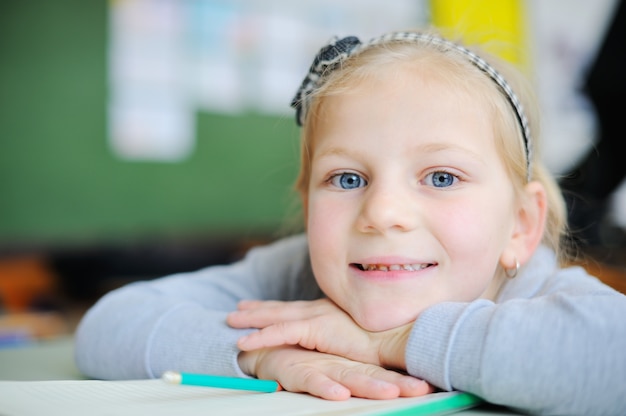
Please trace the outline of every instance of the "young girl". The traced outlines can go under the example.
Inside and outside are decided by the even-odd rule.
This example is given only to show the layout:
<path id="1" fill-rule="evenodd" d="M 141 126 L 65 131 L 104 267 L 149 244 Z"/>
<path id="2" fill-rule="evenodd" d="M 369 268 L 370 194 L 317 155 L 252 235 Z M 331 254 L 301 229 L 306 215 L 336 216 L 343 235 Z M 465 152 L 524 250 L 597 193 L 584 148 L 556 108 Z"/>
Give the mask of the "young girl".
<path id="1" fill-rule="evenodd" d="M 537 150 L 537 118 L 526 87 L 517 73 L 494 58 L 487 61 L 463 47 L 427 33 L 393 33 L 363 44 L 353 37 L 336 40 L 321 50 L 293 103 L 302 132 L 302 164 L 297 186 L 303 201 L 307 232 L 253 250 L 239 263 L 127 286 L 105 296 L 86 314 L 76 333 L 76 360 L 86 376 L 109 379 L 157 377 L 167 370 L 277 379 L 286 390 L 310 393 L 333 401 L 355 396 L 377 399 L 426 394 L 434 388 L 469 391 L 489 401 L 526 412 L 548 414 L 626 414 L 626 298 L 577 268 L 559 268 L 560 241 L 565 229 L 564 203 L 557 187 L 542 165 Z"/>

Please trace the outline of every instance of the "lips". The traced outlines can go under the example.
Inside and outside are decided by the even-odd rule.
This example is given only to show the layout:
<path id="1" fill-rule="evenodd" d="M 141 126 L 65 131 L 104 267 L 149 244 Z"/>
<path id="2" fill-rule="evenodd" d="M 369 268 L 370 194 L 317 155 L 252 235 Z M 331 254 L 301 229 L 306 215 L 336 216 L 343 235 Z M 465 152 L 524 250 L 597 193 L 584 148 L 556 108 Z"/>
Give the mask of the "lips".
<path id="1" fill-rule="evenodd" d="M 353 263 L 352 266 L 362 271 L 384 271 L 382 272 L 391 271 L 418 271 L 435 265 L 432 263 L 402 264 L 363 264 Z"/>

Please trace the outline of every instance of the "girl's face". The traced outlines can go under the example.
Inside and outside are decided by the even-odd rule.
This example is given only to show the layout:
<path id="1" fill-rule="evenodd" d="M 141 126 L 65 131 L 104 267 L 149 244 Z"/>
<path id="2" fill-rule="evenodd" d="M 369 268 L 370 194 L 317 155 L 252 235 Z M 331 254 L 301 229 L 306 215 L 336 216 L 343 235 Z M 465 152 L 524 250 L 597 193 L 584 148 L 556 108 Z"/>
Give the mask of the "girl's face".
<path id="1" fill-rule="evenodd" d="M 359 85 L 348 94 L 324 98 L 322 115 L 317 125 L 307 201 L 308 207 L 307 227 L 312 265 L 318 283 L 326 295 L 346 311 L 364 328 L 373 331 L 385 330 L 411 322 L 425 309 L 432 305 L 447 301 L 467 302 L 480 297 L 493 297 L 498 289 L 497 273 L 499 260 L 516 228 L 514 190 L 494 143 L 493 131 L 485 104 L 435 80 L 417 74 L 399 63 L 392 71 L 386 71 L 366 85 Z"/>

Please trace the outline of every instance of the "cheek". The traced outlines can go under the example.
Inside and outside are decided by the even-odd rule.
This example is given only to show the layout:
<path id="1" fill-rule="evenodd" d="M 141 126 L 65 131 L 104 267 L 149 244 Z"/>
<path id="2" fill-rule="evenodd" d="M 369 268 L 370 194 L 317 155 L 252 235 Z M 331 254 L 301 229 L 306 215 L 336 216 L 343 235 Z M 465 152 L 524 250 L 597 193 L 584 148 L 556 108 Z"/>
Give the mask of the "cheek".
<path id="1" fill-rule="evenodd" d="M 436 211 L 437 218 L 432 222 L 438 224 L 438 228 L 434 231 L 439 242 L 443 247 L 450 261 L 449 282 L 455 289 L 462 291 L 456 295 L 466 298 L 460 300 L 473 300 L 484 292 L 495 276 L 499 259 L 508 242 L 512 225 L 511 217 L 504 214 L 508 210 L 503 206 L 499 209 L 494 209 L 493 205 L 477 202 L 473 204 L 457 204 L 464 209 L 458 209 L 448 206 Z"/>
<path id="2" fill-rule="evenodd" d="M 431 211 L 432 218 L 429 222 L 438 240 L 447 248 L 468 246 L 468 248 L 475 247 L 485 235 L 486 227 L 490 224 L 482 217 L 480 208 L 461 203 L 456 204 L 445 204 Z"/>
<path id="3" fill-rule="evenodd" d="M 319 236 L 323 238 L 336 237 L 345 235 L 347 231 L 346 227 L 350 226 L 348 207 L 345 203 L 328 196 L 317 196 L 313 195 L 309 200 L 307 207 L 307 232 L 315 236 Z"/>
<path id="4" fill-rule="evenodd" d="M 346 266 L 346 249 L 349 232 L 345 227 L 350 225 L 346 218 L 346 210 L 336 204 L 329 198 L 323 200 L 311 198 L 308 207 L 307 232 L 311 264 L 316 281 L 324 293 L 331 299 L 342 307 L 346 307 L 344 295 L 348 291 L 343 287 L 344 283 L 339 277 Z"/>
<path id="5" fill-rule="evenodd" d="M 460 201 L 456 203 L 446 203 L 432 210 L 434 217 L 432 224 L 437 224 L 437 231 L 442 242 L 447 245 L 472 252 L 477 251 L 497 248 L 502 249 L 510 237 L 513 223 L 512 216 L 513 209 L 508 203 L 495 204 L 494 200 L 484 196 L 475 198 L 469 201 Z"/>
<path id="6" fill-rule="evenodd" d="M 334 263 L 331 258 L 339 253 L 339 249 L 338 244 L 341 240 L 342 230 L 338 223 L 339 213 L 332 211 L 327 203 L 322 203 L 315 199 L 311 199 L 308 207 L 307 230 L 307 235 L 312 264 L 317 271 Z"/>
<path id="7" fill-rule="evenodd" d="M 309 244 L 314 247 L 319 243 L 328 238 L 328 233 L 332 232 L 332 223 L 334 218 L 328 210 L 328 207 L 324 204 L 320 204 L 314 199 L 309 201 L 307 209 L 307 233 L 309 237 Z"/>

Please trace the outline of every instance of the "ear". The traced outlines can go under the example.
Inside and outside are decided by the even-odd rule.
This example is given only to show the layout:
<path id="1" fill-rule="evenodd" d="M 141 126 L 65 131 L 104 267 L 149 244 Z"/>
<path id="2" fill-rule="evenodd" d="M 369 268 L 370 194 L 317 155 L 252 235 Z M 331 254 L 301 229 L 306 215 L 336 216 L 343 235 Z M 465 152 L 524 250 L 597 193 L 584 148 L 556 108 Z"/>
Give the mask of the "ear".
<path id="1" fill-rule="evenodd" d="M 547 214 L 547 196 L 544 186 L 539 182 L 534 181 L 527 184 L 524 189 L 515 216 L 515 226 L 509 243 L 501 255 L 500 262 L 501 266 L 505 269 L 514 269 L 516 266 L 516 261 L 523 265 L 528 261 L 541 242 L 543 238 Z"/>

